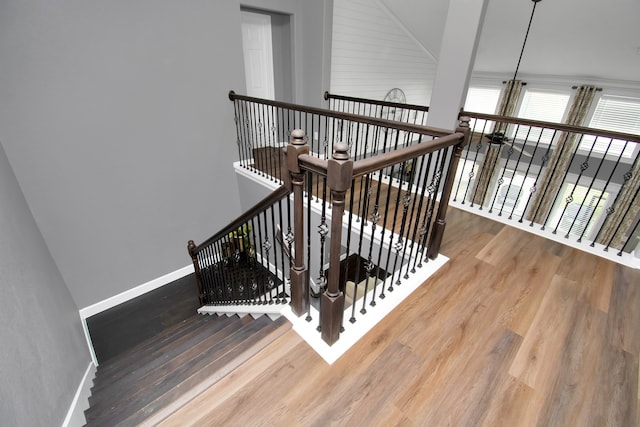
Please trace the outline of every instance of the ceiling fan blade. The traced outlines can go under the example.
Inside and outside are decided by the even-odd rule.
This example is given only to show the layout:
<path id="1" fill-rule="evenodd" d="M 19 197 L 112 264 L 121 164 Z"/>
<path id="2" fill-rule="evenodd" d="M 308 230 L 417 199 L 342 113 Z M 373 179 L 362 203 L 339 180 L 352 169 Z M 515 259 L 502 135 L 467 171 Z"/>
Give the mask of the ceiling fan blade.
<path id="1" fill-rule="evenodd" d="M 533 158 L 533 154 L 519 147 L 514 145 L 513 148 L 515 150 L 521 153 L 525 156 L 531 158 Z"/>

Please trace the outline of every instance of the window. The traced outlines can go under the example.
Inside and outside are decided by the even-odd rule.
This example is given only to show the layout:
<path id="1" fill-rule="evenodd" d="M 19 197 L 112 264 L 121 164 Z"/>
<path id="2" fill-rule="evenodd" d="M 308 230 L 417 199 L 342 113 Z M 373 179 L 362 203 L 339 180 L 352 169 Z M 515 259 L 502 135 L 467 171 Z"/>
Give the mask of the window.
<path id="1" fill-rule="evenodd" d="M 605 130 L 635 134 L 640 134 L 640 98 L 634 98 L 628 97 L 603 95 L 598 102 L 588 127 Z M 624 158 L 632 158 L 638 144 L 621 140 L 585 135 L 582 140 L 580 145 L 580 149 L 588 151 L 593 149 L 594 153 L 606 154 L 619 157 L 621 153 Z"/>
<path id="2" fill-rule="evenodd" d="M 520 107 L 518 111 L 517 117 L 535 120 L 561 123 L 565 114 L 570 96 L 568 93 L 556 92 L 541 90 L 531 90 L 527 89 L 524 94 Z M 544 129 L 535 127 L 530 129 L 528 126 L 518 126 L 514 136 L 519 140 L 537 141 L 539 137 L 541 142 L 549 144 L 554 136 L 554 131 L 550 129 Z"/>
<path id="3" fill-rule="evenodd" d="M 467 111 L 489 114 L 494 114 L 496 110 L 501 90 L 499 88 L 477 87 L 470 87 L 467 93 L 464 109 Z"/>
<path id="4" fill-rule="evenodd" d="M 594 230 L 594 224 L 599 223 L 600 217 L 604 211 L 609 193 L 605 192 L 596 189 L 569 183 L 565 183 L 552 212 L 550 219 L 547 223 L 557 228 L 559 232 L 572 235 L 578 237 L 582 237 L 590 238 Z"/>
<path id="5" fill-rule="evenodd" d="M 468 90 L 464 108 L 466 111 L 489 114 L 494 114 L 497 107 L 500 95 L 501 89 L 496 87 L 470 87 Z M 486 121 L 479 119 L 472 119 L 470 125 L 472 130 L 482 132 L 485 127 Z"/>
<path id="6" fill-rule="evenodd" d="M 525 177 L 523 173 L 516 172 L 515 175 L 513 170 L 506 170 L 502 178 L 503 182 L 496 188 L 495 201 L 492 209 L 505 215 L 512 215 L 516 217 L 520 217 L 524 214 L 524 210 L 531 194 L 530 190 L 535 183 L 535 178 L 531 177 Z"/>

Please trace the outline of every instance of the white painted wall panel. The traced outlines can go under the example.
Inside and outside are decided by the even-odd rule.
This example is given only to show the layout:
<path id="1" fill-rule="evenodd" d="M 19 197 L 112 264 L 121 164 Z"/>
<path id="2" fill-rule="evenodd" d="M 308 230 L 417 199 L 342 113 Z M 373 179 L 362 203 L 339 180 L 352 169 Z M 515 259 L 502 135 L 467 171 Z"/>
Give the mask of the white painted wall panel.
<path id="1" fill-rule="evenodd" d="M 432 58 L 377 2 L 369 0 L 334 0 L 333 39 L 331 69 L 331 93 L 382 100 L 390 89 L 397 87 L 404 90 L 408 103 L 428 105 L 436 69 L 436 63 Z"/>

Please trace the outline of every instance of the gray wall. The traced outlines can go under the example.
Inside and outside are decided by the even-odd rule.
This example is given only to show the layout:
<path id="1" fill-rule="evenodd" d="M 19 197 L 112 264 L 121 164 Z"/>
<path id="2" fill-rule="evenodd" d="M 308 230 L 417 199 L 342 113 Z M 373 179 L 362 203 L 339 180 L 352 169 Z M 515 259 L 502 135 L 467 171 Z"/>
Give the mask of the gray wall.
<path id="1" fill-rule="evenodd" d="M 240 213 L 238 189 L 232 174 L 232 163 L 237 157 L 232 105 L 227 98 L 227 90 L 244 88 L 239 1 L 187 1 L 152 0 L 103 2 L 33 0 L 28 2 L 9 0 L 0 3 L 0 139 L 37 223 L 77 305 L 82 308 L 190 264 L 186 249 L 187 239 L 203 240 Z M 254 6 L 294 14 L 297 101 L 320 105 L 324 82 L 322 55 L 302 49 L 325 35 L 322 17 L 331 1 L 254 0 Z"/>
<path id="2" fill-rule="evenodd" d="M 9 0 L 0 5 L 0 137 L 38 225 L 77 304 L 81 308 L 190 264 L 185 245 L 188 239 L 203 240 L 239 213 L 239 198 L 232 174 L 232 163 L 237 157 L 232 105 L 226 96 L 229 89 L 243 87 L 239 4 L 235 1 L 171 1 L 101 2 L 36 0 L 27 2 Z"/>
<path id="3" fill-rule="evenodd" d="M 0 143 L 0 237 L 0 287 L 2 294 L 0 301 L 0 401 L 0 426 L 60 426 L 90 360 L 77 309 L 36 225 L 3 149 Z"/>

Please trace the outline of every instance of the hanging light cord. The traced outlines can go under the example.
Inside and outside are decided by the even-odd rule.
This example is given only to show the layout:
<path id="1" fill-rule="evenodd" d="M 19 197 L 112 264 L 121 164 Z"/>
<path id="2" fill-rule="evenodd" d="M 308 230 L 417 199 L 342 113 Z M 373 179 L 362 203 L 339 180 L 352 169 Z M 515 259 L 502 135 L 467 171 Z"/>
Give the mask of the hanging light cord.
<path id="1" fill-rule="evenodd" d="M 537 3 L 542 0 L 532 0 L 534 4 L 532 10 L 530 18 L 525 36 L 517 64 L 512 81 L 511 81 L 505 104 L 505 108 L 511 101 L 511 97 L 513 89 L 523 54 L 527 41 L 532 22 L 534 15 Z M 505 112 L 503 110 L 501 113 Z"/>

